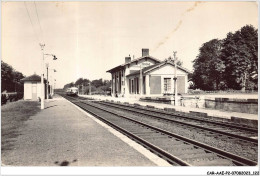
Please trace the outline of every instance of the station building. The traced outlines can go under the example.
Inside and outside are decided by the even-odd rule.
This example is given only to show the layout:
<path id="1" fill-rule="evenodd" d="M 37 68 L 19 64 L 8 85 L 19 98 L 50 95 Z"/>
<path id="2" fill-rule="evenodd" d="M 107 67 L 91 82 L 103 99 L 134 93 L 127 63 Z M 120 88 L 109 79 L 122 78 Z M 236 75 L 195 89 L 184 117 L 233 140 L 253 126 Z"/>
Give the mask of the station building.
<path id="1" fill-rule="evenodd" d="M 40 96 L 41 98 L 41 77 L 38 75 L 34 74 L 30 76 L 29 76 L 20 80 L 23 82 L 24 82 L 24 100 L 32 100 L 37 101 Z M 44 90 L 45 94 L 44 96 L 46 99 L 47 89 L 47 82 L 45 78 L 44 80 Z"/>
<path id="2" fill-rule="evenodd" d="M 115 67 L 107 71 L 107 72 L 111 73 L 112 81 L 112 88 L 111 92 L 112 96 L 126 97 L 147 96 L 158 96 L 169 95 L 174 94 L 175 74 L 175 70 L 174 63 L 169 60 L 161 61 L 149 55 L 149 49 L 142 49 L 142 57 L 137 58 L 132 60 L 130 56 L 125 58 L 125 63 L 121 65 Z M 177 93 L 187 93 L 188 89 L 188 73 L 191 72 L 181 66 L 177 66 L 176 74 L 177 76 Z"/>

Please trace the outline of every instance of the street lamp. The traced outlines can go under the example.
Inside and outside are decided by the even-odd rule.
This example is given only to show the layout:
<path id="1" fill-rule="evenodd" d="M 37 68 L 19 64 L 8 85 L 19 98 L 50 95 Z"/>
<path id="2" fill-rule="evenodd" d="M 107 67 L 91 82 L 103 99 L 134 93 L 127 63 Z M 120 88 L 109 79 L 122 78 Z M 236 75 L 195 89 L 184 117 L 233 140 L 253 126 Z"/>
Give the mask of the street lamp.
<path id="1" fill-rule="evenodd" d="M 54 73 L 57 72 L 56 69 L 48 69 L 53 71 L 53 78 L 51 74 L 51 81 L 52 85 L 51 92 L 50 92 L 53 97 L 54 93 L 54 82 L 55 78 L 54 77 Z"/>
<path id="2" fill-rule="evenodd" d="M 49 86 L 48 73 L 48 69 L 49 65 L 50 64 L 46 63 L 47 71 L 47 99 L 49 99 Z M 56 56 L 52 54 L 43 54 L 49 56 L 53 56 L 53 60 L 57 60 Z"/>
<path id="3" fill-rule="evenodd" d="M 55 72 L 57 71 L 54 69 L 49 69 L 49 65 L 50 64 L 46 63 L 47 72 L 47 99 L 49 99 L 49 94 L 53 93 L 52 92 L 52 90 L 51 88 L 49 93 L 49 79 L 48 78 L 49 78 L 48 74 L 48 70 L 53 70 Z M 55 60 L 58 58 L 54 57 L 57 58 Z M 52 81 L 51 80 L 51 82 L 52 82 Z"/>
<path id="4" fill-rule="evenodd" d="M 56 56 L 52 54 L 44 54 L 44 50 L 45 44 L 40 43 L 40 45 L 42 52 L 42 58 L 43 56 L 41 64 L 42 69 L 41 73 L 42 71 L 41 78 L 41 109 L 44 109 L 44 57 L 45 55 L 52 56 L 53 56 L 53 60 L 57 60 Z M 48 87 L 47 88 L 47 99 L 48 97 Z M 47 81 L 47 86 L 48 86 L 48 82 Z"/>

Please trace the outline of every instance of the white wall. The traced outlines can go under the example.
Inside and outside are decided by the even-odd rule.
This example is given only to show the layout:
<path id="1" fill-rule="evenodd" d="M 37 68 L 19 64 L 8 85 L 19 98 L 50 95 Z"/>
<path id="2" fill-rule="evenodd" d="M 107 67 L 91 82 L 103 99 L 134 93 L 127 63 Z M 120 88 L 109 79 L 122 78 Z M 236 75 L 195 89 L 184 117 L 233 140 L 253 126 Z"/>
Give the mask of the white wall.
<path id="1" fill-rule="evenodd" d="M 30 82 L 24 82 L 24 98 L 25 100 L 32 99 L 32 83 Z"/>
<path id="2" fill-rule="evenodd" d="M 32 82 L 24 82 L 24 100 L 31 100 L 32 98 Z M 36 84 L 38 85 L 36 85 L 37 89 L 37 100 L 39 96 L 40 98 L 41 96 L 41 82 L 37 82 Z"/>
<path id="3" fill-rule="evenodd" d="M 174 72 L 175 68 L 175 67 L 171 65 L 164 65 L 164 66 L 157 68 L 156 69 L 151 71 L 149 74 L 149 75 L 153 76 L 160 75 L 161 77 L 161 89 L 163 93 L 164 91 L 164 78 L 171 78 L 171 92 L 173 92 L 174 88 L 174 81 L 173 79 L 175 76 Z M 185 76 L 185 93 L 187 93 L 188 89 L 188 78 L 187 76 L 188 74 L 182 70 L 181 70 L 177 68 L 176 75 L 179 76 Z M 178 80 L 177 81 L 178 83 Z"/>

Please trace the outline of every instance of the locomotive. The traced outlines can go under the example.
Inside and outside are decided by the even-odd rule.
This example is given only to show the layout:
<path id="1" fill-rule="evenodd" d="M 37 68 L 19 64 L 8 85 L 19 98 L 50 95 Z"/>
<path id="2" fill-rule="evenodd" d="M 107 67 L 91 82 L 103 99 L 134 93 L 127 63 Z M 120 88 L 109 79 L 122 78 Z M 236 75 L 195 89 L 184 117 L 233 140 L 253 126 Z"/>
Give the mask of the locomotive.
<path id="1" fill-rule="evenodd" d="M 77 96 L 78 94 L 78 88 L 74 87 L 70 87 L 72 88 L 68 88 L 66 91 L 66 95 L 73 96 Z"/>

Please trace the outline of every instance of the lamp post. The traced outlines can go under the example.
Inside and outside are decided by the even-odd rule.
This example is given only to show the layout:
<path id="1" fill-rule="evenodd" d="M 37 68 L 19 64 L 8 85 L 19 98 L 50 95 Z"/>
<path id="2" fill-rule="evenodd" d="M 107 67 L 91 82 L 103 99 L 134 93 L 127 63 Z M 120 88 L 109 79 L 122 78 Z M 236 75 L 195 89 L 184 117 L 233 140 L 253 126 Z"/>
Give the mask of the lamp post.
<path id="1" fill-rule="evenodd" d="M 53 94 L 54 96 L 54 92 L 56 83 L 56 79 L 54 79 L 54 83 L 53 87 L 54 85 L 53 90 Z"/>
<path id="2" fill-rule="evenodd" d="M 175 95 L 175 99 L 174 97 L 175 102 L 174 100 L 174 105 L 177 106 L 177 72 L 176 74 L 177 68 L 177 59 L 176 55 L 177 51 L 174 51 L 173 53 L 174 59 L 174 63 L 175 67 L 174 72 L 174 78 L 175 82 L 174 87 L 175 93 L 174 91 Z"/>
<path id="3" fill-rule="evenodd" d="M 40 46 L 42 51 L 43 58 L 42 59 L 41 65 L 42 69 L 41 78 L 41 109 L 44 109 L 44 83 L 43 79 L 44 69 L 44 48 L 45 44 L 41 44 L 40 42 Z"/>
<path id="4" fill-rule="evenodd" d="M 51 69 L 49 70 L 53 70 L 53 84 L 52 95 L 54 95 L 54 93 L 55 85 L 54 85 L 56 80 L 54 76 L 54 73 L 58 71 L 55 69 Z"/>
<path id="5" fill-rule="evenodd" d="M 49 88 L 48 75 L 48 69 L 49 65 L 50 64 L 46 63 L 47 73 L 47 99 L 49 99 Z"/>
<path id="6" fill-rule="evenodd" d="M 49 99 L 49 88 L 48 75 L 48 69 L 49 65 L 50 64 L 46 63 L 47 71 L 47 99 Z M 49 56 L 53 56 L 53 60 L 57 60 L 56 56 L 52 54 L 43 54 Z"/>
<path id="7" fill-rule="evenodd" d="M 55 81 L 54 75 L 52 78 L 52 75 L 50 75 L 51 79 L 50 77 L 51 82 L 50 80 L 51 83 L 49 84 L 53 84 L 49 86 L 51 86 L 50 93 L 53 97 L 54 91 L 54 79 Z M 52 71 L 53 71 L 53 75 L 56 71 L 57 73 L 56 69 L 49 69 L 51 68 L 48 69 L 48 66 L 47 68 L 47 82 L 48 80 L 48 70 Z M 47 66 L 47 64 L 45 65 Z"/>
<path id="8" fill-rule="evenodd" d="M 55 55 L 51 54 L 44 54 L 44 50 L 45 44 L 40 43 L 39 45 L 40 45 L 42 52 L 42 57 L 41 68 L 42 66 L 41 75 L 41 109 L 44 109 L 44 57 L 45 55 L 49 55 L 53 56 L 53 60 L 56 60 L 57 59 Z"/>
<path id="9" fill-rule="evenodd" d="M 142 96 L 142 91 L 143 87 L 142 89 L 142 81 L 143 83 L 142 79 L 143 81 L 142 76 L 142 63 L 140 63 L 140 96 Z"/>
<path id="10" fill-rule="evenodd" d="M 89 82 L 89 95 L 91 95 L 91 82 Z"/>

